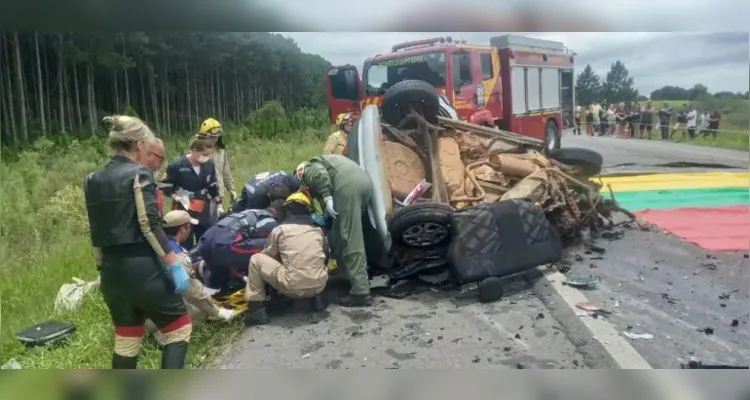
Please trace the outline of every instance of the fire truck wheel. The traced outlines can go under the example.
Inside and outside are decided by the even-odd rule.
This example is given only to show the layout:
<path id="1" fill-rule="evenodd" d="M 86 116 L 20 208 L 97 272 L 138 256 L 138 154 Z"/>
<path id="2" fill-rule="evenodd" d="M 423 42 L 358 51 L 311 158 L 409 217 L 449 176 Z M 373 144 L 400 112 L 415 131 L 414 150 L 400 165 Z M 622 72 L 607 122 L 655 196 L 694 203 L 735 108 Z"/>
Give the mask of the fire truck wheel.
<path id="1" fill-rule="evenodd" d="M 563 148 L 553 150 L 549 153 L 549 157 L 563 164 L 578 167 L 581 176 L 593 176 L 598 175 L 601 171 L 603 163 L 603 157 L 598 153 L 589 149 L 579 148 Z"/>
<path id="2" fill-rule="evenodd" d="M 555 149 L 559 149 L 561 147 L 560 138 L 558 134 L 557 124 L 554 119 L 550 119 L 547 123 L 545 127 L 545 142 L 546 150 L 551 151 Z"/>
<path id="3" fill-rule="evenodd" d="M 439 100 L 436 88 L 426 82 L 418 80 L 405 80 L 395 84 L 387 90 L 383 96 L 381 108 L 383 120 L 394 127 L 399 127 L 401 123 L 409 112 L 412 107 L 424 117 L 428 121 L 432 123 L 436 123 L 439 109 Z M 416 124 L 411 123 L 400 128 L 414 128 Z"/>

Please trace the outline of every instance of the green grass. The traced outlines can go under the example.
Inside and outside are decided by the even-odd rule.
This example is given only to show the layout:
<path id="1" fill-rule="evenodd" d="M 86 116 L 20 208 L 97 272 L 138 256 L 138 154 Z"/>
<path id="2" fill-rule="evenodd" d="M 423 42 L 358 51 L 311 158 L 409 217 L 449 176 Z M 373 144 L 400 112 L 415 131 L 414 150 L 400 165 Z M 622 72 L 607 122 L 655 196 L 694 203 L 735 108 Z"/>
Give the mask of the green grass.
<path id="1" fill-rule="evenodd" d="M 54 299 L 61 284 L 70 282 L 73 276 L 91 281 L 97 274 L 93 261 L 81 185 L 84 176 L 106 162 L 109 154 L 102 139 L 91 139 L 83 141 L 72 141 L 67 145 L 56 145 L 49 141 L 39 141 L 31 148 L 19 153 L 4 153 L 0 173 L 3 178 L 3 200 L 0 204 L 0 217 L 3 221 L 0 227 L 0 253 L 3 261 L 0 265 L 0 328 L 3 362 L 14 358 L 26 368 L 110 368 L 113 330 L 107 309 L 98 290 L 88 296 L 78 311 L 55 314 L 53 308 Z M 239 188 L 254 173 L 277 169 L 291 170 L 301 161 L 320 154 L 327 129 L 315 129 L 297 132 L 284 139 L 260 139 L 246 129 L 227 129 L 227 139 L 233 175 Z M 211 366 L 222 347 L 232 342 L 242 332 L 241 322 L 230 324 L 208 324 L 195 328 L 187 363 L 199 367 Z M 15 338 L 15 334 L 27 327 L 49 319 L 65 320 L 77 324 L 77 334 L 67 346 L 41 351 L 27 351 Z M 140 363 L 141 368 L 159 368 L 160 355 L 152 340 L 145 347 Z M 170 160 L 186 152 L 188 134 L 183 138 L 165 138 Z"/>

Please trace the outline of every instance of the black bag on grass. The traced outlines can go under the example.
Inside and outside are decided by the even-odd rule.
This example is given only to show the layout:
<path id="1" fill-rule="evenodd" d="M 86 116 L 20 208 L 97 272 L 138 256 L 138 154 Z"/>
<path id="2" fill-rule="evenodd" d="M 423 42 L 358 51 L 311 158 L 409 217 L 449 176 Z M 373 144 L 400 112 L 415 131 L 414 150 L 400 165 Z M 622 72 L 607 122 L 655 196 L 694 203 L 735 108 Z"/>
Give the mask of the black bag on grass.
<path id="1" fill-rule="evenodd" d="M 527 270 L 548 263 L 558 261 L 562 256 L 562 243 L 559 233 L 546 218 L 542 208 L 529 201 L 523 200 L 509 200 L 494 203 L 482 204 L 455 212 L 452 217 L 451 234 L 452 240 L 449 246 L 448 260 L 451 276 L 459 284 L 478 282 L 490 277 L 503 277 Z"/>

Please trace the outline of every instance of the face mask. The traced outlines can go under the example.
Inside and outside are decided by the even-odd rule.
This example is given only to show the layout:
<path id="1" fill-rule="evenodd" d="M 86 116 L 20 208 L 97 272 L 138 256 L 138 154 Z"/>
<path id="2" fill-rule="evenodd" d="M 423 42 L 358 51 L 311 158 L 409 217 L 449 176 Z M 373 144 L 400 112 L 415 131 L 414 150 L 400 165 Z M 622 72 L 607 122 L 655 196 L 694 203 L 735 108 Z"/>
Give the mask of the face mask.
<path id="1" fill-rule="evenodd" d="M 208 156 L 199 156 L 197 159 L 198 162 L 202 164 L 203 164 L 209 161 L 210 159 L 210 157 Z"/>

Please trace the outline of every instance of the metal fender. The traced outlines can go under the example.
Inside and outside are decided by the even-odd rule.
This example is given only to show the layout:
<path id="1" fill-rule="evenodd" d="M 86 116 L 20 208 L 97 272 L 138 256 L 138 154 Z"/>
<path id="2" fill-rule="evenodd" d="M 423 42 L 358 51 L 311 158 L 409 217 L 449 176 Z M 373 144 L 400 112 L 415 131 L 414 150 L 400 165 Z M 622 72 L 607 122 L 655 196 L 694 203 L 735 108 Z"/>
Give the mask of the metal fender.
<path id="1" fill-rule="evenodd" d="M 469 117 L 468 122 L 479 125 L 483 125 L 494 126 L 493 117 L 490 111 L 486 109 L 482 109 L 475 112 Z"/>
<path id="2" fill-rule="evenodd" d="M 382 240 L 385 244 L 386 251 L 390 249 L 390 234 L 387 228 L 387 218 L 391 215 L 393 203 L 391 191 L 387 179 L 386 166 L 382 132 L 378 107 L 374 105 L 368 105 L 362 112 L 358 121 L 357 132 L 359 163 L 369 176 L 373 184 L 373 195 L 368 210 L 370 221 Z"/>

